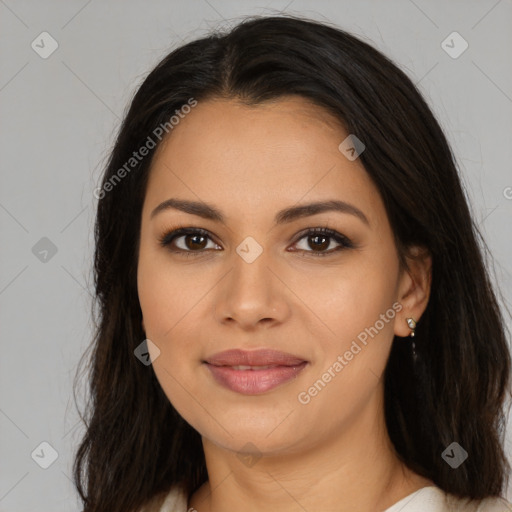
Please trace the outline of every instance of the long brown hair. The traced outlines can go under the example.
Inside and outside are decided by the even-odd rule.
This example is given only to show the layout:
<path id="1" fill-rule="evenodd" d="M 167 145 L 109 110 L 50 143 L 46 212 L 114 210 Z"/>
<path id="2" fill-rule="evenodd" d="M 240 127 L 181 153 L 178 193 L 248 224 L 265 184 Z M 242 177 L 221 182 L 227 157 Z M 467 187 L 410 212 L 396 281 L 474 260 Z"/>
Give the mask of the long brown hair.
<path id="1" fill-rule="evenodd" d="M 133 354 L 144 339 L 136 280 L 141 212 L 152 157 L 160 141 L 154 132 L 192 98 L 199 102 L 214 97 L 235 98 L 252 105 L 292 94 L 307 98 L 334 115 L 367 146 L 360 159 L 384 201 L 401 259 L 410 245 L 427 246 L 433 258 L 431 296 L 415 336 L 418 361 L 413 361 L 408 343 L 394 341 L 385 374 L 385 416 L 390 437 L 404 464 L 445 490 L 462 497 L 478 499 L 501 494 L 510 468 L 502 446 L 505 423 L 503 404 L 509 391 L 510 359 L 503 318 L 484 263 L 488 250 L 471 216 L 449 144 L 433 114 L 411 80 L 397 66 L 373 47 L 344 31 L 324 23 L 289 16 L 248 18 L 226 33 L 217 32 L 173 50 L 150 73 L 139 88 L 124 119 L 103 176 L 95 226 L 95 331 L 88 363 L 90 397 L 83 420 L 87 428 L 74 460 L 74 479 L 86 512 L 134 512 L 161 499 L 172 486 L 182 485 L 189 495 L 208 478 L 199 434 L 181 418 L 163 392 L 150 365 L 144 366 Z M 440 457 L 444 449 L 456 440 L 469 454 L 468 461 L 454 470 Z M 147 157 L 126 166 L 135 150 L 148 144 L 148 136 L 155 142 Z"/>

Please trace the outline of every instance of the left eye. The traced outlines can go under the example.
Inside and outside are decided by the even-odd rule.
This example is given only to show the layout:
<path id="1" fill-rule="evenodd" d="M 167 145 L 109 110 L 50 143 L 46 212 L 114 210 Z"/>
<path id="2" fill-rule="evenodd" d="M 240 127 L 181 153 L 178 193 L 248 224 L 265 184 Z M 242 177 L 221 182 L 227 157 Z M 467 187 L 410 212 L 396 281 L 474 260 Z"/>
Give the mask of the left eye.
<path id="1" fill-rule="evenodd" d="M 310 230 L 300 237 L 298 241 L 306 239 L 306 245 L 316 249 L 312 251 L 305 249 L 298 249 L 307 252 L 313 253 L 316 256 L 325 256 L 342 249 L 354 247 L 348 238 L 335 231 L 325 228 L 321 228 L 314 230 Z M 338 244 L 338 247 L 327 251 L 328 248 L 331 247 L 333 241 Z"/>
<path id="2" fill-rule="evenodd" d="M 184 254 L 187 256 L 196 256 L 201 254 L 212 247 L 208 248 L 206 243 L 209 241 L 214 245 L 213 249 L 219 245 L 214 243 L 207 231 L 200 228 L 179 228 L 164 234 L 159 240 L 161 246 L 168 247 L 171 252 Z M 342 249 L 354 247 L 352 243 L 346 236 L 327 228 L 317 228 L 315 229 L 310 229 L 300 235 L 294 245 L 305 239 L 305 244 L 315 250 L 310 250 L 303 248 L 295 249 L 306 253 L 310 253 L 316 256 L 326 256 Z M 339 245 L 333 249 L 325 250 L 331 247 L 333 241 Z"/>

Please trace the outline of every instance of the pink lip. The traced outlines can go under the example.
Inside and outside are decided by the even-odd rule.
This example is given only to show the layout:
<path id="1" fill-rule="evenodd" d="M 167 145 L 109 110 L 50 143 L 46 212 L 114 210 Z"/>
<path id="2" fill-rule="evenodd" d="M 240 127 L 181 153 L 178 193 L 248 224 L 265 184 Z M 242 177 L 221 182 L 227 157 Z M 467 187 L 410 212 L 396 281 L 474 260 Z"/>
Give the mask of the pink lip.
<path id="1" fill-rule="evenodd" d="M 264 349 L 252 351 L 234 349 L 215 354 L 204 362 L 217 382 L 231 390 L 243 394 L 253 395 L 259 394 L 274 388 L 295 377 L 307 365 L 307 361 L 290 354 L 269 349 Z M 234 369 L 233 366 L 271 366 L 266 369 Z"/>

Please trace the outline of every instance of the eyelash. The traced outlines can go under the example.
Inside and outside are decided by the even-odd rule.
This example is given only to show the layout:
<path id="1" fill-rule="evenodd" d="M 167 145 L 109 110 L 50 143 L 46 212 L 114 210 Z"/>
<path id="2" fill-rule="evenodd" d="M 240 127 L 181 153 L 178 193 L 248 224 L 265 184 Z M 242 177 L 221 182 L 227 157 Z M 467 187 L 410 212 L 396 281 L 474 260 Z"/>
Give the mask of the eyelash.
<path id="1" fill-rule="evenodd" d="M 210 236 L 209 232 L 200 228 L 178 226 L 177 228 L 168 231 L 158 238 L 159 244 L 163 247 L 168 248 L 171 252 L 187 256 L 198 256 L 210 249 L 206 249 L 194 251 L 181 249 L 171 249 L 168 247 L 175 239 L 185 235 L 200 235 L 208 238 L 213 241 Z M 336 231 L 323 227 L 318 228 L 310 228 L 301 233 L 294 245 L 304 238 L 316 235 L 322 235 L 335 240 L 341 246 L 326 252 L 307 251 L 301 249 L 297 250 L 306 253 L 311 253 L 316 257 L 323 257 L 328 256 L 343 249 L 349 249 L 355 247 L 351 240 Z"/>

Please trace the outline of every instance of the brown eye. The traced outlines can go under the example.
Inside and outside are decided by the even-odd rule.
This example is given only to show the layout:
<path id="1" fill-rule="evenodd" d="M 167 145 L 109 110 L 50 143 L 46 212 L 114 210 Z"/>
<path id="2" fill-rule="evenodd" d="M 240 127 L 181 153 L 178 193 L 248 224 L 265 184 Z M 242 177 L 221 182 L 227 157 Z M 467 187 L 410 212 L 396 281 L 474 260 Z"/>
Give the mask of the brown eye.
<path id="1" fill-rule="evenodd" d="M 330 244 L 330 237 L 323 235 L 310 235 L 308 238 L 308 243 L 310 247 L 316 250 L 322 251 L 327 249 Z"/>
<path id="2" fill-rule="evenodd" d="M 192 254 L 197 252 L 198 255 L 213 247 L 208 247 L 208 240 L 215 246 L 213 248 L 218 247 L 217 244 L 214 244 L 208 232 L 199 228 L 179 228 L 164 234 L 159 240 L 161 246 L 169 248 L 170 251 L 177 253 Z"/>
<path id="3" fill-rule="evenodd" d="M 188 234 L 183 237 L 184 241 L 184 245 L 191 250 L 200 250 L 205 248 L 206 244 L 207 237 L 202 235 L 194 234 Z"/>
<path id="4" fill-rule="evenodd" d="M 311 229 L 302 235 L 299 241 L 306 239 L 305 244 L 297 250 L 317 256 L 327 256 L 344 249 L 354 247 L 351 241 L 343 235 L 333 230 L 326 228 L 318 228 L 314 229 Z M 335 247 L 337 243 L 339 247 Z M 331 250 L 327 250 L 330 246 Z"/>
<path id="5" fill-rule="evenodd" d="M 200 255 L 210 250 L 219 248 L 218 244 L 214 243 L 210 235 L 207 231 L 200 228 L 191 228 L 182 227 L 165 233 L 159 240 L 161 247 L 167 247 L 171 252 L 190 256 Z M 350 248 L 354 247 L 353 243 L 346 237 L 336 231 L 326 228 L 316 228 L 305 231 L 295 244 L 296 245 L 303 240 L 306 240 L 304 246 L 297 249 L 302 252 L 311 254 L 315 256 L 327 256 L 344 249 Z M 212 246 L 208 247 L 208 242 L 211 242 Z"/>

